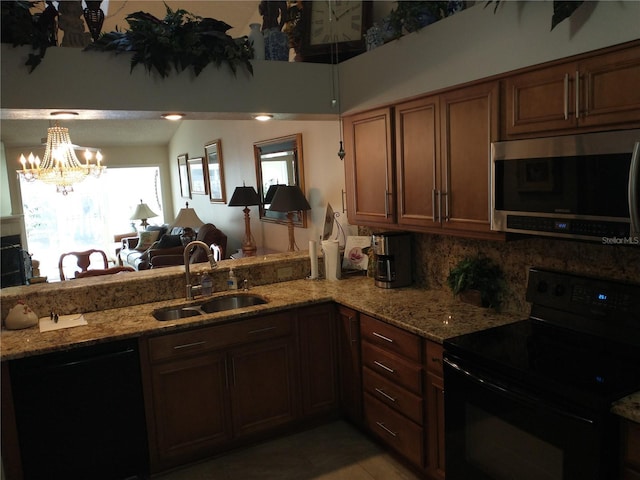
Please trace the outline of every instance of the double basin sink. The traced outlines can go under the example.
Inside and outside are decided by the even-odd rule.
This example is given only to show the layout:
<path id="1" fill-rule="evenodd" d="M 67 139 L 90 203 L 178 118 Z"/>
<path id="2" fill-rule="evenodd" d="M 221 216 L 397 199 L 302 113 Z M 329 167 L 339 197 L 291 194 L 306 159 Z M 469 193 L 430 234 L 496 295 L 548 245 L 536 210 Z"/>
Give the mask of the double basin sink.
<path id="1" fill-rule="evenodd" d="M 223 296 L 207 300 L 200 303 L 183 306 L 163 308 L 155 310 L 153 313 L 154 318 L 159 321 L 169 321 L 206 314 L 237 309 L 251 306 L 260 305 L 268 302 L 261 296 L 250 294 L 232 294 L 234 295 Z"/>

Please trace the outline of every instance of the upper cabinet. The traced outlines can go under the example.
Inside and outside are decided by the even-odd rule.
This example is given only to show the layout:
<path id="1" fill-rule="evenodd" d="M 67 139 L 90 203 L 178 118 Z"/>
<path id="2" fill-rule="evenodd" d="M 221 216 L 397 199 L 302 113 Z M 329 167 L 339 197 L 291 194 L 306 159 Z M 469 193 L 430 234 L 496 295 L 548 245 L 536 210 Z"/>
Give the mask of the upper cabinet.
<path id="1" fill-rule="evenodd" d="M 390 225 L 395 223 L 395 187 L 394 182 L 392 112 L 392 108 L 383 108 L 344 118 L 345 170 L 347 189 L 347 209 L 350 223 L 365 225 Z"/>
<path id="2" fill-rule="evenodd" d="M 640 124 L 640 46 L 633 47 L 592 56 L 585 59 L 544 67 L 508 77 L 504 80 L 505 92 L 505 132 L 507 138 L 546 134 L 552 134 L 556 131 L 569 129 L 606 127 L 635 128 Z"/>
<path id="3" fill-rule="evenodd" d="M 378 109 L 345 118 L 345 159 L 348 215 L 350 223 L 383 227 L 392 225 L 406 230 L 455 234 L 474 237 L 499 237 L 490 231 L 489 214 L 489 200 L 490 142 L 498 139 L 499 93 L 498 81 L 480 84 L 402 103 L 390 108 Z"/>

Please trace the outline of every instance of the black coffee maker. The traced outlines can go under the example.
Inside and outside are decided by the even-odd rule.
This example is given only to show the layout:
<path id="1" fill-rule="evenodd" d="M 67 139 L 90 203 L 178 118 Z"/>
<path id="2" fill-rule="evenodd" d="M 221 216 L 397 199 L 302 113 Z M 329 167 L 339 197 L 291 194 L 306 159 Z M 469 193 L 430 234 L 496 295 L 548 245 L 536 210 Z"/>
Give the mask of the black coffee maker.
<path id="1" fill-rule="evenodd" d="M 372 235 L 372 249 L 375 256 L 375 285 L 381 288 L 395 288 L 407 286 L 412 283 L 411 262 L 412 258 L 411 251 L 411 238 L 410 234 L 403 232 L 385 232 Z"/>

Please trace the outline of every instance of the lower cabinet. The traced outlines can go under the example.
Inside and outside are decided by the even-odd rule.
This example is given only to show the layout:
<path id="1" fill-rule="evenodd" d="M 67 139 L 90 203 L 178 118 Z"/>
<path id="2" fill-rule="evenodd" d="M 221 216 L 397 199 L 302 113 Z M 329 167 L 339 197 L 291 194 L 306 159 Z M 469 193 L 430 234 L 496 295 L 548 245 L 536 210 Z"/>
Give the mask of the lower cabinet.
<path id="1" fill-rule="evenodd" d="M 422 470 L 425 466 L 425 446 L 422 347 L 422 339 L 415 335 L 360 313 L 360 326 L 362 342 L 362 363 L 364 394 L 364 415 L 366 427 L 376 436 L 418 468 Z"/>
<path id="2" fill-rule="evenodd" d="M 208 456 L 237 440 L 292 422 L 299 416 L 297 360 L 294 313 L 284 312 L 217 326 L 202 328 L 164 336 L 149 338 L 147 343 L 148 371 L 145 381 L 152 471 L 159 471 Z"/>
<path id="3" fill-rule="evenodd" d="M 337 305 L 337 319 L 336 324 L 337 330 L 338 373 L 340 408 L 344 416 L 356 425 L 361 425 L 363 420 L 362 374 L 361 369 L 360 338 L 359 312 L 343 306 Z"/>
<path id="4" fill-rule="evenodd" d="M 622 455 L 621 480 L 640 480 L 640 424 L 630 421 L 622 421 Z"/>
<path id="5" fill-rule="evenodd" d="M 425 356 L 426 375 L 425 390 L 427 426 L 427 468 L 429 476 L 433 479 L 445 480 L 445 454 L 444 405 L 443 360 L 443 345 L 430 341 L 426 341 Z"/>

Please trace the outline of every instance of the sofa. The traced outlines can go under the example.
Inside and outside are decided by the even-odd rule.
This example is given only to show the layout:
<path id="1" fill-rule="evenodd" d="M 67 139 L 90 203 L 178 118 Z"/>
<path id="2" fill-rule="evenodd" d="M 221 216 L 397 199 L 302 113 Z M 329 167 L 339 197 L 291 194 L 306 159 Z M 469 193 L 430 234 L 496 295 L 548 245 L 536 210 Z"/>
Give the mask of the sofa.
<path id="1" fill-rule="evenodd" d="M 137 236 L 127 237 L 122 239 L 123 246 L 119 254 L 119 259 L 123 266 L 130 266 L 138 270 L 143 270 L 184 264 L 184 246 L 181 241 L 182 228 L 176 227 L 170 229 L 164 224 L 163 226 L 148 226 L 143 232 L 139 232 Z M 200 240 L 211 247 L 217 260 L 224 259 L 226 254 L 227 236 L 213 224 L 209 223 L 200 227 L 197 231 L 196 240 Z M 207 254 L 200 249 L 196 249 L 191 258 L 191 263 L 199 263 L 208 261 Z"/>

